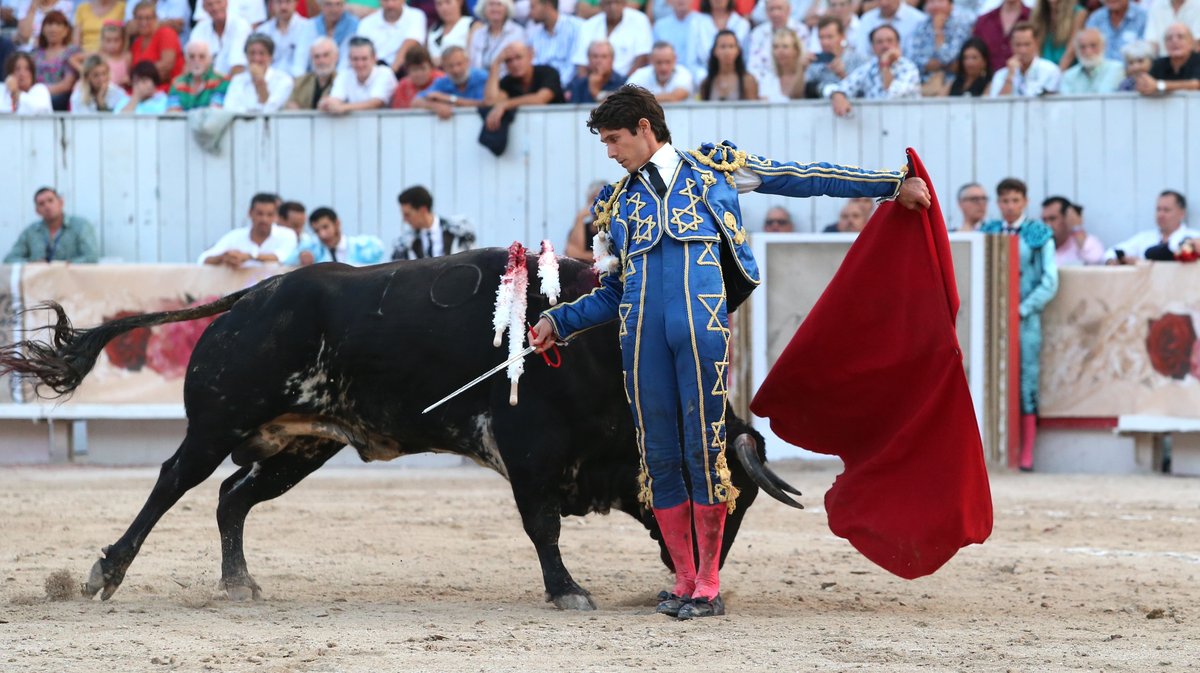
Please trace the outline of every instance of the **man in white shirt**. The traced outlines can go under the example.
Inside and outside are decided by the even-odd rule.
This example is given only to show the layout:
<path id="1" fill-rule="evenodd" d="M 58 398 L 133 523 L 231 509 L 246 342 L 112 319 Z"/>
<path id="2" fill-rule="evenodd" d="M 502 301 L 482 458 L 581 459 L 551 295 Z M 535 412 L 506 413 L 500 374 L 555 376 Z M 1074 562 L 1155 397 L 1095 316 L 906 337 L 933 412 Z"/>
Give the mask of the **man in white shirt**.
<path id="1" fill-rule="evenodd" d="M 869 34 L 877 27 L 884 24 L 891 25 L 896 28 L 900 36 L 901 44 L 909 44 L 914 31 L 926 20 L 927 15 L 923 12 L 910 5 L 904 0 L 880 0 L 878 7 L 867 12 L 862 15 L 856 35 L 858 53 L 864 54 L 871 53 L 871 45 Z"/>
<path id="2" fill-rule="evenodd" d="M 248 64 L 247 70 L 232 78 L 228 87 L 223 107 L 229 111 L 241 113 L 269 113 L 281 110 L 290 97 L 294 84 L 293 78 L 286 73 L 273 67 L 272 63 L 274 45 L 270 37 L 257 33 L 247 38 L 245 51 Z"/>
<path id="3" fill-rule="evenodd" d="M 1039 50 L 1035 27 L 1030 22 L 1019 22 L 1012 29 L 1010 41 L 1013 54 L 1008 60 L 1006 66 L 995 73 L 989 88 L 989 96 L 994 97 L 1002 96 L 1035 97 L 1048 93 L 1056 93 L 1060 86 L 1061 72 L 1056 64 L 1037 55 Z"/>
<path id="4" fill-rule="evenodd" d="M 355 111 L 382 108 L 386 107 L 397 85 L 394 73 L 390 68 L 378 64 L 375 49 L 369 39 L 357 35 L 349 41 L 349 54 L 350 69 L 342 71 L 334 81 L 330 94 L 319 103 L 318 109 L 331 114 L 344 114 Z"/>
<path id="5" fill-rule="evenodd" d="M 404 0 L 379 0 L 380 10 L 368 15 L 360 21 L 356 34 L 371 40 L 380 59 L 386 62 L 394 70 L 404 62 L 404 55 L 411 47 L 425 44 L 426 35 L 426 15 L 418 9 L 405 6 Z"/>
<path id="6" fill-rule="evenodd" d="M 190 39 L 203 41 L 207 43 L 213 56 L 213 68 L 216 72 L 231 77 L 243 71 L 246 65 L 245 52 L 245 44 L 252 31 L 250 24 L 242 18 L 227 13 L 228 0 L 203 0 L 203 6 L 210 17 L 197 23 L 192 31 Z"/>
<path id="7" fill-rule="evenodd" d="M 638 85 L 650 91 L 660 103 L 679 102 L 690 98 L 694 91 L 694 80 L 690 72 L 677 64 L 674 47 L 668 42 L 661 41 L 654 44 L 651 54 L 650 64 L 639 69 L 630 76 L 626 83 Z"/>
<path id="8" fill-rule="evenodd" d="M 1178 253 L 1182 241 L 1189 238 L 1200 239 L 1200 231 L 1188 227 L 1185 222 L 1187 214 L 1187 200 L 1180 192 L 1165 189 L 1158 197 L 1155 216 L 1157 229 L 1140 232 L 1129 239 L 1115 245 L 1106 252 L 1104 261 L 1108 264 L 1136 264 L 1145 260 L 1147 250 L 1165 244 L 1170 253 Z"/>
<path id="9" fill-rule="evenodd" d="M 789 29 L 796 33 L 803 41 L 808 32 L 805 25 L 791 16 L 791 3 L 787 0 L 767 0 L 766 7 L 767 21 L 755 27 L 750 33 L 744 46 L 745 62 L 748 71 L 757 78 L 761 78 L 765 73 L 773 72 L 773 59 L 772 50 L 774 33 L 778 30 Z"/>
<path id="10" fill-rule="evenodd" d="M 249 212 L 250 226 L 235 229 L 222 236 L 215 245 L 200 255 L 198 263 L 212 265 L 223 265 L 233 268 L 260 266 L 266 263 L 278 263 L 289 256 L 297 244 L 296 234 L 290 229 L 276 223 L 277 216 L 276 195 L 259 192 L 252 198 Z"/>
<path id="11" fill-rule="evenodd" d="M 717 29 L 710 15 L 692 10 L 691 0 L 669 0 L 672 11 L 656 18 L 653 28 L 655 41 L 665 41 L 671 43 L 675 49 L 677 61 L 690 71 L 695 79 L 702 80 L 706 77 L 708 58 L 717 33 Z"/>
<path id="12" fill-rule="evenodd" d="M 627 78 L 635 70 L 647 64 L 654 39 L 651 25 L 647 17 L 640 11 L 627 7 L 623 0 L 600 0 L 601 12 L 585 21 L 580 31 L 573 60 L 577 76 L 587 76 L 587 47 L 596 40 L 606 40 L 612 45 L 614 53 L 613 71 Z"/>
<path id="13" fill-rule="evenodd" d="M 316 30 L 311 20 L 296 13 L 297 0 L 271 0 L 274 17 L 260 26 L 258 32 L 270 36 L 276 45 L 272 65 L 295 78 L 307 73 L 309 50 L 316 37 Z"/>
<path id="14" fill-rule="evenodd" d="M 1166 49 L 1164 39 L 1167 28 L 1172 24 L 1181 23 L 1189 27 L 1193 35 L 1200 36 L 1200 0 L 1144 0 L 1143 6 L 1149 6 L 1144 35 L 1144 39 L 1154 44 L 1157 48 L 1159 57 L 1166 56 Z"/>
<path id="15" fill-rule="evenodd" d="M 232 0 L 228 5 L 227 11 L 229 16 L 241 18 L 247 22 L 253 28 L 265 21 L 267 17 L 265 0 Z M 197 4 L 192 17 L 196 23 L 211 17 L 211 12 L 206 5 Z"/>

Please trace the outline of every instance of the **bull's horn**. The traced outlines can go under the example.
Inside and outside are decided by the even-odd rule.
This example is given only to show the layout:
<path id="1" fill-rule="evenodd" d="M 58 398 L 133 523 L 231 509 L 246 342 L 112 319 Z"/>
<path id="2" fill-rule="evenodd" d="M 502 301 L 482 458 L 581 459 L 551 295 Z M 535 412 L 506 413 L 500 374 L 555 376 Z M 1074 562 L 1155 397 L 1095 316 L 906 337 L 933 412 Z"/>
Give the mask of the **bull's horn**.
<path id="1" fill-rule="evenodd" d="M 735 440 L 734 444 L 737 457 L 752 479 L 759 487 L 781 503 L 799 509 L 803 509 L 803 505 L 791 498 L 785 491 L 800 495 L 799 491 L 789 485 L 763 465 L 758 456 L 757 448 L 754 438 L 747 433 L 738 436 Z"/>

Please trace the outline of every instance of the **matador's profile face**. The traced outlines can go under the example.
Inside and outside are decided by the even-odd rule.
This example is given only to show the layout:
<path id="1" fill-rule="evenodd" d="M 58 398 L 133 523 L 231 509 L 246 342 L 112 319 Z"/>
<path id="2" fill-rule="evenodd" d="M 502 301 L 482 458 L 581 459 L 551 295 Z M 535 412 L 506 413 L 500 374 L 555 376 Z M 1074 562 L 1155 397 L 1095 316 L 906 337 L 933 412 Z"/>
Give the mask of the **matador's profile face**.
<path id="1" fill-rule="evenodd" d="M 607 156 L 615 161 L 630 173 L 638 171 L 648 161 L 654 152 L 653 133 L 650 129 L 648 120 L 640 120 L 638 133 L 634 133 L 627 129 L 599 129 L 599 135 L 601 140 L 607 148 Z"/>

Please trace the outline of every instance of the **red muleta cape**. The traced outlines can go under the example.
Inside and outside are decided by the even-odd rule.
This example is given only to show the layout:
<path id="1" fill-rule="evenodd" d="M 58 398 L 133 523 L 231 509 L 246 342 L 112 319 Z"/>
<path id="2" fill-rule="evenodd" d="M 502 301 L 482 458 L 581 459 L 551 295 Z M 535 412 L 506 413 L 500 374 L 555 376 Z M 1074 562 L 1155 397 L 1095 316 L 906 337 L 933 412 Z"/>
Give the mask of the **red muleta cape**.
<path id="1" fill-rule="evenodd" d="M 912 579 L 934 573 L 964 545 L 983 542 L 991 533 L 993 519 L 989 485 L 980 438 L 955 329 L 959 303 L 947 233 L 932 183 L 915 151 L 907 149 L 913 176 L 924 178 L 934 199 L 928 210 L 909 210 L 892 201 L 882 205 L 869 221 L 824 292 L 766 378 L 750 406 L 755 415 L 770 419 L 771 429 L 783 440 L 808 450 L 840 457 L 846 466 L 824 498 L 830 529 L 875 563 L 900 577 Z"/>

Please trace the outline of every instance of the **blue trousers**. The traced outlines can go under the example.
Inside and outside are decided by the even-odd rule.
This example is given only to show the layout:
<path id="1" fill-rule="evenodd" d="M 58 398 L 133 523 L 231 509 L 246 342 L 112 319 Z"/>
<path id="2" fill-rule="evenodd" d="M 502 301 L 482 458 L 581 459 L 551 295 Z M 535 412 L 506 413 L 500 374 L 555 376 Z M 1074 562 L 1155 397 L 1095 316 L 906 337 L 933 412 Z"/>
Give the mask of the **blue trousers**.
<path id="1" fill-rule="evenodd" d="M 701 504 L 729 503 L 731 511 L 738 492 L 731 485 L 725 455 L 725 409 L 729 334 L 724 288 L 719 261 L 719 243 L 702 241 L 681 242 L 664 235 L 659 243 L 645 253 L 628 257 L 624 270 L 624 293 L 619 307 L 620 333 L 626 392 L 630 404 L 642 456 L 641 501 L 660 510 L 691 500 Z"/>
<path id="2" fill-rule="evenodd" d="M 1038 410 L 1038 401 L 1040 370 L 1040 356 L 1042 344 L 1041 313 L 1034 312 L 1021 319 L 1019 328 L 1020 340 L 1020 405 L 1022 414 L 1036 414 Z"/>

